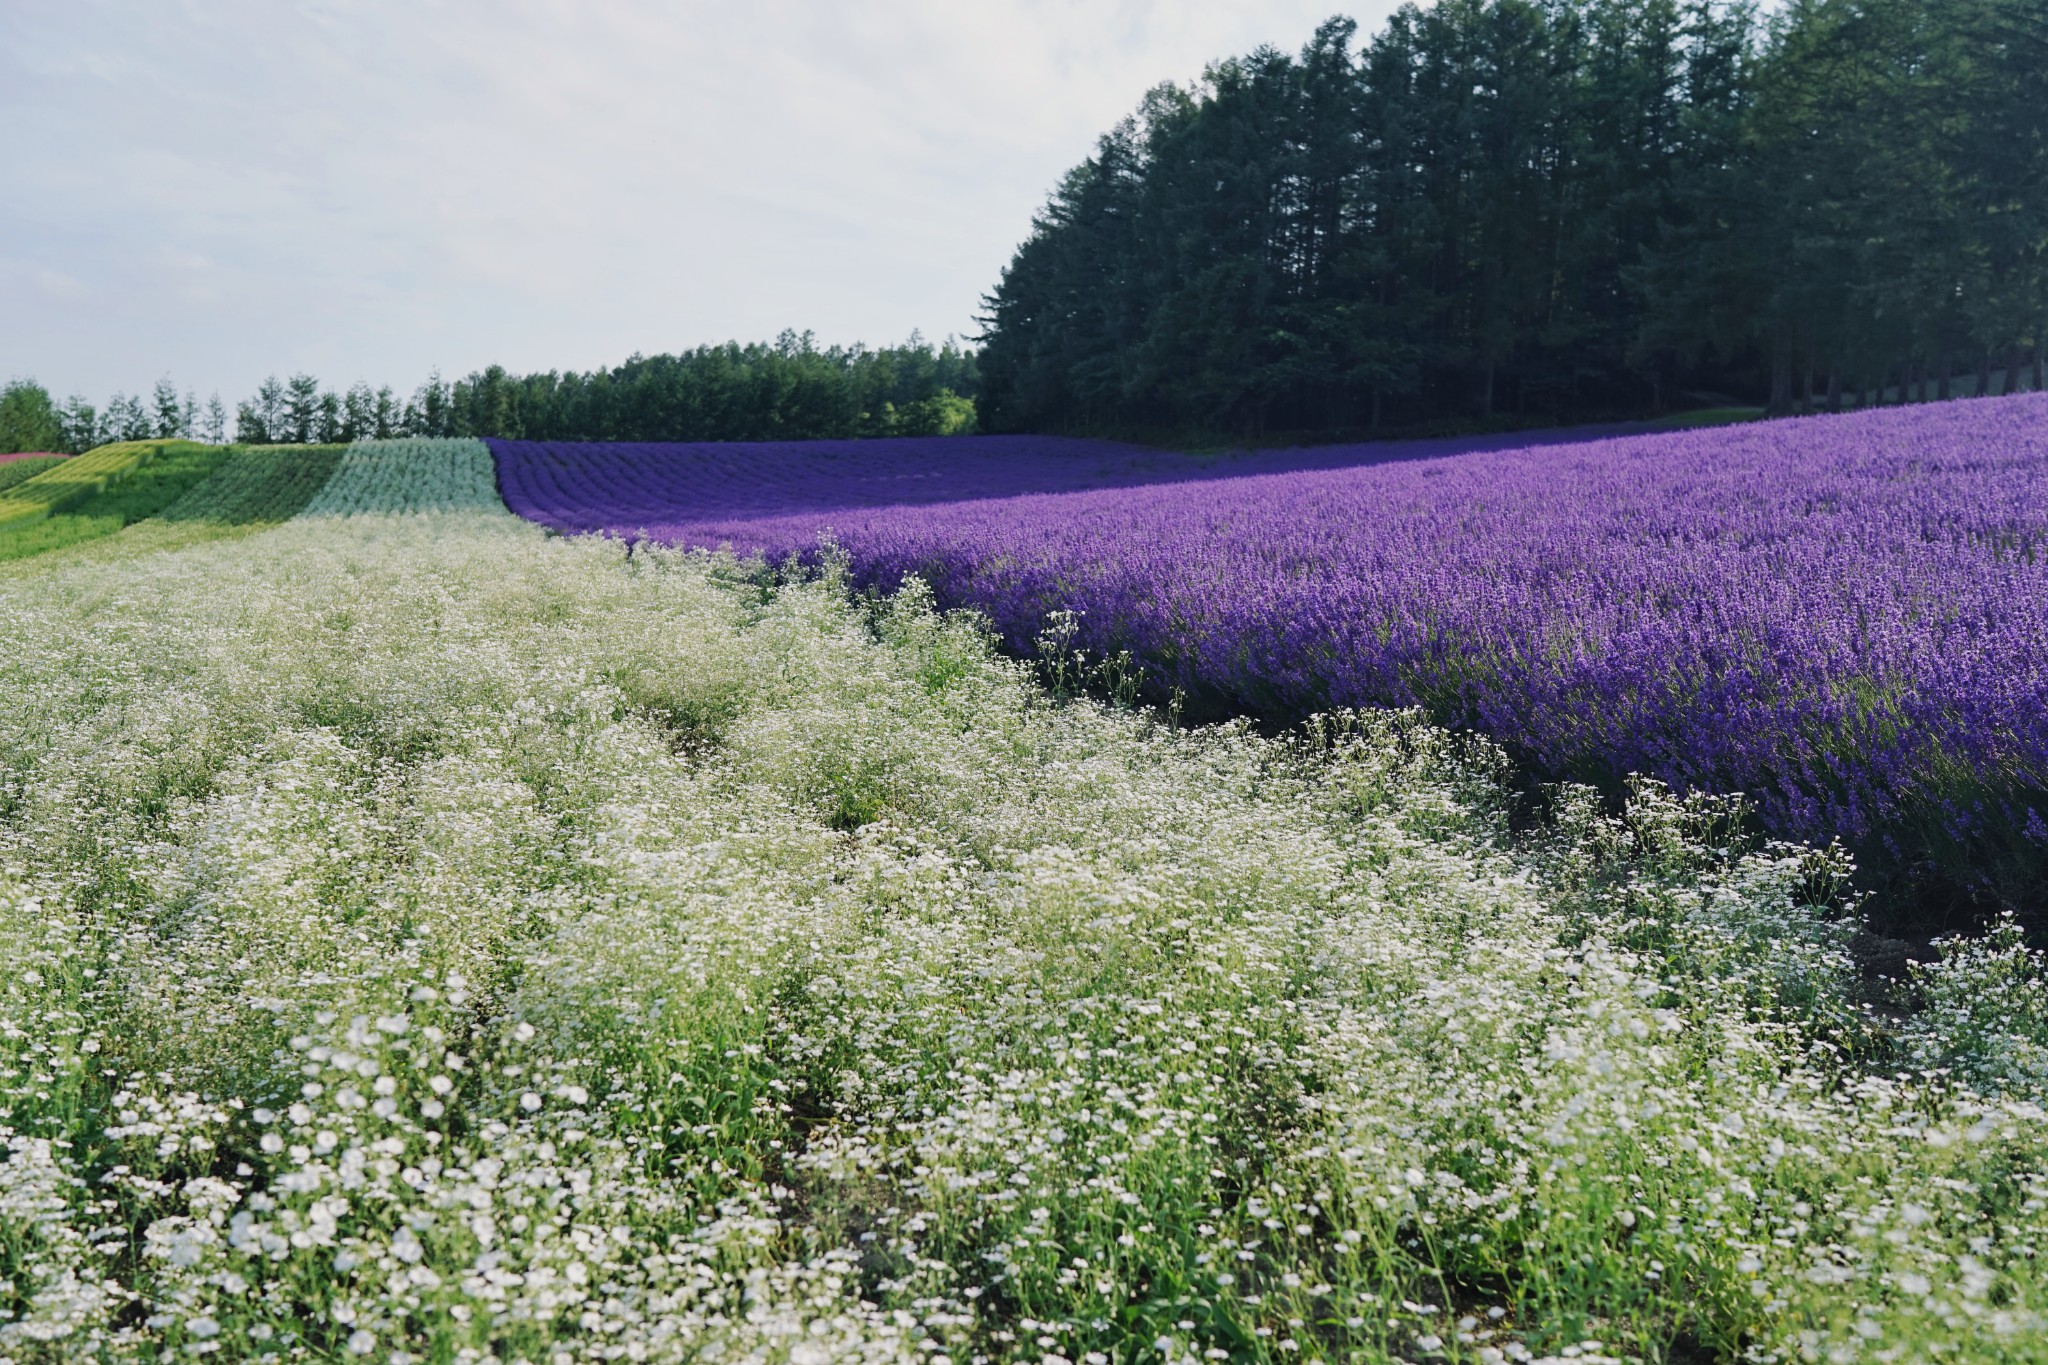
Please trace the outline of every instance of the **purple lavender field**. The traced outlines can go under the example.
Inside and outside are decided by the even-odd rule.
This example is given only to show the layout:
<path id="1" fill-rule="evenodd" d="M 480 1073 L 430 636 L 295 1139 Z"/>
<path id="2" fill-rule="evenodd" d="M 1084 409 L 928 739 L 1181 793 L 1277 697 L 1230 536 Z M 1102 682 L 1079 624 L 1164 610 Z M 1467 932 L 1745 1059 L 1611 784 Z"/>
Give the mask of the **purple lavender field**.
<path id="1" fill-rule="evenodd" d="M 1838 836 L 1887 862 L 2040 863 L 2048 831 L 2048 397 L 2031 395 L 1706 430 L 1534 444 L 1522 439 L 1330 448 L 1201 461 L 1104 443 L 1016 437 L 764 446 L 493 445 L 505 498 L 516 512 L 565 531 L 600 530 L 777 557 L 814 552 L 827 532 L 848 553 L 857 583 L 888 588 L 912 573 L 928 579 L 942 604 L 983 610 L 1013 649 L 1029 652 L 1052 611 L 1080 612 L 1076 647 L 1133 653 L 1159 696 L 1177 688 L 1204 711 L 1244 710 L 1283 720 L 1328 707 L 1413 704 L 1495 736 L 1538 772 L 1605 779 L 1641 771 L 1683 790 L 1747 791 L 1772 832 L 1820 842 Z"/>
<path id="2" fill-rule="evenodd" d="M 745 529 L 760 520 L 903 507 L 1324 469 L 1584 440 L 1588 428 L 1570 432 L 1546 432 L 1197 456 L 1108 441 L 1036 436 L 990 436 L 722 443 L 563 443 L 490 439 L 502 492 L 517 513 L 566 533 L 601 532 L 689 544 L 731 543 L 766 548 Z M 802 543 L 815 544 L 815 524 Z"/>

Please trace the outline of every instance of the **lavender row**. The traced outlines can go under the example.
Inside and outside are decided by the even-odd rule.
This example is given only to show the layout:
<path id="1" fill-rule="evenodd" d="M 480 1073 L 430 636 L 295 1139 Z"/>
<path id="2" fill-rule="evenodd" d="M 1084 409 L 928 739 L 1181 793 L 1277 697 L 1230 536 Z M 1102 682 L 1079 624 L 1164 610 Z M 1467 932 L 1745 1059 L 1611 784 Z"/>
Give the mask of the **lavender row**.
<path id="1" fill-rule="evenodd" d="M 602 531 L 625 535 L 704 522 L 941 504 L 980 499 L 1230 479 L 1259 474 L 1341 468 L 1572 441 L 1576 433 L 1560 431 L 1199 455 L 1184 454 L 1107 441 L 1039 436 L 995 436 L 719 443 L 589 443 L 492 440 L 503 495 L 515 513 L 565 532 Z"/>
<path id="2" fill-rule="evenodd" d="M 515 510 L 567 529 L 602 529 L 779 556 L 813 550 L 826 531 L 849 553 L 860 581 L 887 587 L 909 573 L 927 577 L 944 603 L 981 608 L 1016 648 L 1029 648 L 1052 610 L 1082 612 L 1078 645 L 1136 653 L 1157 682 L 1217 705 L 1285 716 L 1331 706 L 1415 703 L 1492 733 L 1545 771 L 1582 774 L 1651 773 L 1683 789 L 1748 790 L 1771 828 L 1794 837 L 1888 843 L 1897 856 L 1905 822 L 1918 822 L 1914 840 L 1969 842 L 1991 829 L 2048 847 L 2048 559 L 2048 397 L 2027 396 L 1742 427 L 1394 460 L 1382 449 L 1316 452 L 1321 468 L 1215 478 L 1215 467 L 1109 471 L 1124 487 L 977 498 L 1000 480 L 1070 489 L 1077 460 L 1047 442 L 973 457 L 951 503 L 943 460 L 919 470 L 919 505 L 861 505 L 833 482 L 843 447 L 777 452 L 784 500 L 732 492 L 745 450 L 717 447 L 720 461 L 637 446 L 638 482 L 618 479 L 615 455 L 593 448 L 497 446 L 501 482 Z"/>

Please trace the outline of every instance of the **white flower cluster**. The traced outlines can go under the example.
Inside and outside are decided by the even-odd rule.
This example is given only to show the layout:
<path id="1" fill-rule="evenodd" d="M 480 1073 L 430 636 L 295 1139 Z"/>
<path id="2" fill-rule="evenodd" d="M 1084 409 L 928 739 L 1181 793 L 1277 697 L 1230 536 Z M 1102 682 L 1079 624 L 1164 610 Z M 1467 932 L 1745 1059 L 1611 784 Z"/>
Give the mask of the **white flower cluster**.
<path id="1" fill-rule="evenodd" d="M 1929 1040 L 1944 1018 L 1982 1018 L 1960 966 L 1932 1023 L 1905 1035 L 1861 1007 L 1841 928 L 1806 899 L 1840 869 L 1797 849 L 1726 853 L 1725 808 L 1642 789 L 1622 819 L 1569 792 L 1547 834 L 1514 835 L 1499 812 L 1499 757 L 1398 716 L 1339 717 L 1292 743 L 1231 727 L 1195 733 L 1045 695 L 916 587 L 864 614 L 830 580 L 773 587 L 730 561 L 545 537 L 497 511 L 451 511 L 489 462 L 450 450 L 443 490 L 378 491 L 379 448 L 353 449 L 318 515 L 243 540 L 0 582 L 0 1243 L 0 1360 L 741 1361 L 1482 1360 L 2024 1360 L 2044 1333 L 2048 1131 L 2027 1066 L 1989 1067 L 2011 1028 Z M 2038 991 L 2038 964 L 2011 950 L 1994 965 Z"/>

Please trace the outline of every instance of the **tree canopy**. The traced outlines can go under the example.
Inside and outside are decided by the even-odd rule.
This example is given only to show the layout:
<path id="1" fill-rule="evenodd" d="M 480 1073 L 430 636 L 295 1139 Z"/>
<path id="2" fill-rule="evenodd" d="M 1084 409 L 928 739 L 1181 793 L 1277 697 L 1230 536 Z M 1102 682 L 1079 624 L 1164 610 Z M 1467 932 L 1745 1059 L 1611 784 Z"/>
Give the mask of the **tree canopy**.
<path id="1" fill-rule="evenodd" d="M 948 434 L 974 429 L 977 380 L 975 356 L 950 340 L 935 347 L 917 335 L 895 347 L 819 347 L 809 333 L 784 332 L 774 343 L 707 345 L 677 354 L 633 357 L 609 370 L 514 375 L 495 365 L 446 387 L 432 379 L 411 403 L 419 435 L 484 435 L 531 439 L 632 440 L 780 440 Z"/>
<path id="2" fill-rule="evenodd" d="M 1295 57 L 1269 48 L 1215 64 L 1194 87 L 1160 86 L 1060 183 L 986 303 L 981 417 L 991 429 L 1334 429 L 1429 421 L 1573 416 L 1668 406 L 1689 390 L 1753 396 L 1783 411 L 1799 403 L 1946 392 L 1955 366 L 1976 370 L 1976 393 L 2019 383 L 2042 344 L 2048 289 L 2048 16 L 2039 0 L 1793 0 L 1768 20 L 1730 0 L 1443 0 L 1404 8 L 1364 44 L 1350 19 L 1328 20 Z"/>
<path id="3" fill-rule="evenodd" d="M 64 450 L 64 432 L 60 416 L 46 391 L 31 381 L 15 380 L 0 388 L 0 454 L 40 451 L 56 452 Z"/>
<path id="4" fill-rule="evenodd" d="M 896 347 L 820 347 L 810 333 L 785 332 L 772 343 L 732 343 L 649 357 L 637 355 L 610 369 L 517 375 L 496 364 L 450 383 L 434 373 L 407 398 L 360 383 L 338 392 L 308 373 L 268 379 L 236 409 L 232 425 L 218 395 L 203 406 L 164 378 L 148 399 L 117 393 L 101 408 L 75 396 L 59 407 L 34 380 L 13 380 L 0 394 L 0 454 L 20 448 L 78 452 L 112 441 L 176 437 L 247 444 L 324 443 L 404 436 L 487 436 L 547 440 L 773 440 L 958 434 L 976 429 L 976 354 L 950 339 L 935 346 L 916 334 Z"/>

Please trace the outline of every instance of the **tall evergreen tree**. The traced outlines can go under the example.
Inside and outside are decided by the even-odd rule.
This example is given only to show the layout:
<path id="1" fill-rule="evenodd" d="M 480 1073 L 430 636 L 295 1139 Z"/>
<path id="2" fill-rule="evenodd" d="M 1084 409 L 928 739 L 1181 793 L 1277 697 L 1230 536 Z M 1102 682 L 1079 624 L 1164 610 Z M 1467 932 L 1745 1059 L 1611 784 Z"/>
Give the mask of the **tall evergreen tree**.
<path id="1" fill-rule="evenodd" d="M 1163 427 L 1324 429 L 1443 419 L 1585 415 L 1665 406 L 1693 388 L 1751 394 L 1778 409 L 1882 393 L 1885 376 L 1933 374 L 1939 393 L 2041 353 L 2048 10 L 2037 0 L 1790 0 L 1761 24 L 1750 0 L 1442 0 L 1403 8 L 1354 56 L 1355 28 L 1334 19 L 1294 58 L 1267 49 L 1214 65 L 1193 88 L 1156 90 L 1057 186 L 984 308 L 985 417 L 997 428 Z"/>
<path id="2" fill-rule="evenodd" d="M 0 388 L 0 454 L 34 451 L 58 452 L 67 446 L 65 425 L 47 390 L 31 379 L 12 380 Z"/>
<path id="3" fill-rule="evenodd" d="M 322 396 L 318 381 L 311 375 L 300 373 L 292 376 L 287 382 L 284 393 L 284 440 L 300 444 L 312 443 L 321 436 Z"/>
<path id="4" fill-rule="evenodd" d="M 153 435 L 160 439 L 171 439 L 184 434 L 184 413 L 177 388 L 167 376 L 158 380 L 152 394 Z"/>
<path id="5" fill-rule="evenodd" d="M 201 439 L 210 444 L 222 444 L 227 438 L 227 412 L 217 391 L 210 397 L 200 420 Z"/>

